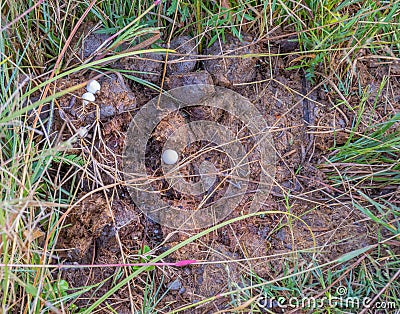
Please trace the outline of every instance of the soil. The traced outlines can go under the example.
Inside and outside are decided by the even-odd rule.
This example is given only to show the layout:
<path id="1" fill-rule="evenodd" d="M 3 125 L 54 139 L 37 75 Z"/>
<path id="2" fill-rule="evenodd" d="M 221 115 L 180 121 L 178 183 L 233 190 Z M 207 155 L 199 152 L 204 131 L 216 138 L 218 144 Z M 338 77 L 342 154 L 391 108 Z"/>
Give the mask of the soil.
<path id="1" fill-rule="evenodd" d="M 126 287 L 113 295 L 112 306 L 117 313 L 130 313 L 132 308 L 139 309 L 148 276 L 152 274 L 157 288 L 161 285 L 161 292 L 166 294 L 157 307 L 164 312 L 246 285 L 250 279 L 249 274 L 254 273 L 267 280 L 280 276 L 300 254 L 305 259 L 311 255 L 297 251 L 313 247 L 313 237 L 323 253 L 315 255 L 321 263 L 331 260 L 349 251 L 366 246 L 371 242 L 368 236 L 371 227 L 360 213 L 347 204 L 345 195 L 338 201 L 336 197 L 344 193 L 340 189 L 331 187 L 326 179 L 327 171 L 335 171 L 321 166 L 329 156 L 332 144 L 345 143 L 354 117 L 350 107 L 335 105 L 340 96 L 319 86 L 311 88 L 301 70 L 285 70 L 298 55 L 272 57 L 222 58 L 226 55 L 235 56 L 240 54 L 296 52 L 299 44 L 291 40 L 255 44 L 249 35 L 241 42 L 229 35 L 226 43 L 216 42 L 205 52 L 216 57 L 200 62 L 195 59 L 196 49 L 189 37 L 184 36 L 170 43 L 180 53 L 189 55 L 180 63 L 169 63 L 164 87 L 171 89 L 178 86 L 196 83 L 213 83 L 220 86 L 227 86 L 250 100 L 274 129 L 273 134 L 277 158 L 276 183 L 265 203 L 265 209 L 275 212 L 239 221 L 209 234 L 171 254 L 165 261 L 177 261 L 191 259 L 208 262 L 225 262 L 188 266 L 180 268 L 158 268 L 135 279 L 130 290 Z M 91 158 L 101 165 L 91 165 L 95 178 L 82 178 L 82 201 L 69 214 L 59 238 L 59 247 L 64 263 L 92 264 L 107 264 L 138 261 L 138 253 L 146 244 L 155 256 L 197 233 L 177 231 L 154 223 L 138 210 L 123 185 L 112 185 L 122 179 L 122 156 L 126 131 L 133 116 L 147 101 L 157 95 L 156 91 L 134 82 L 121 82 L 116 75 L 102 81 L 102 89 L 98 97 L 99 119 L 91 112 L 83 116 L 76 115 L 81 104 L 78 98 L 85 90 L 79 90 L 60 99 L 60 106 L 64 111 L 57 122 L 60 138 L 69 138 L 71 130 L 90 123 L 98 126 L 89 129 L 87 137 L 82 139 L 93 145 Z M 355 70 L 362 79 L 363 88 L 368 86 L 371 90 L 370 103 L 378 96 L 378 103 L 386 103 L 362 117 L 366 126 L 369 119 L 379 120 L 395 110 L 399 111 L 400 87 L 399 66 L 375 64 L 361 57 Z M 154 132 L 146 163 L 149 172 L 159 173 L 162 144 L 175 129 L 190 120 L 210 120 L 228 123 L 239 128 L 240 124 L 220 111 L 195 108 L 189 112 L 176 112 L 160 123 Z M 83 308 L 108 291 L 114 284 L 113 279 L 119 268 L 103 267 L 90 269 L 62 271 L 61 275 L 73 287 L 95 284 L 105 280 L 104 284 L 93 292 L 86 292 L 75 304 Z M 122 60 L 115 66 L 143 72 L 141 78 L 159 83 L 163 80 L 160 55 L 148 54 L 145 61 Z M 230 299 L 218 298 L 212 301 L 186 313 L 210 313 L 230 308 Z M 72 77 L 57 81 L 57 87 L 61 90 L 89 79 L 92 74 L 88 73 L 83 77 Z M 174 204 L 190 208 L 197 199 L 186 199 L 181 195 L 172 193 L 167 196 Z M 377 89 L 384 75 L 390 76 L 391 89 L 384 95 L 377 95 Z M 290 219 L 276 211 L 293 213 L 303 220 Z M 228 218 L 241 217 L 243 207 L 234 210 Z M 183 152 L 188 155 L 201 148 L 202 143 Z M 360 101 L 355 92 L 350 105 L 355 106 Z M 109 185 L 100 192 L 92 193 L 94 187 Z M 281 201 L 290 194 L 288 203 Z M 61 128 L 66 123 L 73 127 Z M 185 169 L 188 174 L 193 173 L 191 169 Z M 77 101 L 71 106 L 73 96 Z M 387 96 L 392 102 L 383 101 Z M 169 56 L 170 61 L 179 60 Z"/>

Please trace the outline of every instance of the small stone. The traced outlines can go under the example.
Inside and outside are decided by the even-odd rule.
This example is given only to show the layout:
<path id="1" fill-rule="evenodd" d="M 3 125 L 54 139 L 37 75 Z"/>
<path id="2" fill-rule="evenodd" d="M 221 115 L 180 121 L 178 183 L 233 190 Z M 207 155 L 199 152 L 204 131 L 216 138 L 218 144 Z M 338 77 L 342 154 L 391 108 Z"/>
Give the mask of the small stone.
<path id="1" fill-rule="evenodd" d="M 276 236 L 280 241 L 284 241 L 286 236 L 286 233 L 284 229 L 283 228 L 279 230 L 276 234 Z"/>
<path id="2" fill-rule="evenodd" d="M 162 155 L 162 159 L 164 163 L 170 165 L 175 164 L 178 160 L 179 157 L 177 152 L 175 150 L 167 149 L 169 150 L 165 150 Z"/>
<path id="3" fill-rule="evenodd" d="M 182 288 L 182 284 L 180 280 L 178 279 L 177 279 L 172 282 L 168 284 L 168 289 L 173 291 L 177 291 L 181 289 Z"/>

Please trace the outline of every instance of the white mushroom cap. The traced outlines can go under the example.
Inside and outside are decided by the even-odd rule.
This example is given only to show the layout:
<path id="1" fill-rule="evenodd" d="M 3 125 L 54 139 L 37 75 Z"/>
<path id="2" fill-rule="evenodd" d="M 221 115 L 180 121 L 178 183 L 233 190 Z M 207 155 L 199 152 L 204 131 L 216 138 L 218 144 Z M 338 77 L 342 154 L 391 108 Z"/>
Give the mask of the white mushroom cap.
<path id="1" fill-rule="evenodd" d="M 164 151 L 162 155 L 162 159 L 164 163 L 170 165 L 175 164 L 178 160 L 179 157 L 177 152 L 176 151 L 171 149 L 168 149 Z"/>
<path id="2" fill-rule="evenodd" d="M 83 103 L 84 106 L 88 104 L 89 102 L 93 102 L 95 101 L 95 97 L 93 93 L 87 92 L 82 95 Z"/>
<path id="3" fill-rule="evenodd" d="M 91 93 L 94 94 L 99 91 L 100 91 L 101 87 L 99 82 L 95 80 L 90 80 L 92 81 L 89 81 L 86 87 L 86 90 Z"/>

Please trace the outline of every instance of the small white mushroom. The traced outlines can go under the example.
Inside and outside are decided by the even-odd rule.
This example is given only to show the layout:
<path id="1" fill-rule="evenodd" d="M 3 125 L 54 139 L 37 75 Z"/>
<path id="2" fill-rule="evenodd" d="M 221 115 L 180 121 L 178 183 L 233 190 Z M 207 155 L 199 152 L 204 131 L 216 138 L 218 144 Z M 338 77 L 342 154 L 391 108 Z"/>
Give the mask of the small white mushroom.
<path id="1" fill-rule="evenodd" d="M 89 93 L 96 94 L 96 92 L 100 91 L 101 87 L 99 82 L 95 80 L 90 80 L 92 81 L 89 81 L 86 87 L 86 89 Z"/>
<path id="2" fill-rule="evenodd" d="M 93 102 L 95 101 L 95 97 L 93 93 L 89 92 L 87 92 L 82 95 L 83 103 L 83 105 L 86 106 L 89 102 Z"/>
<path id="3" fill-rule="evenodd" d="M 169 149 L 168 149 L 164 151 L 162 155 L 162 159 L 164 163 L 170 165 L 175 164 L 178 160 L 178 154 L 175 150 Z"/>

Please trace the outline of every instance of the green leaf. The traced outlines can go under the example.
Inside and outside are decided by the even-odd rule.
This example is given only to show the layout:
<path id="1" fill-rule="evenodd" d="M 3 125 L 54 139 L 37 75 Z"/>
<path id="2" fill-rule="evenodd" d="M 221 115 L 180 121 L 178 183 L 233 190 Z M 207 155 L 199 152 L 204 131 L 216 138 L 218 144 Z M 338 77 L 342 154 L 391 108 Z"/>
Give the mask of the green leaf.
<path id="1" fill-rule="evenodd" d="M 37 296 L 37 292 L 38 292 L 36 287 L 31 284 L 27 283 L 25 287 L 26 292 L 30 294 L 35 297 Z"/>
<path id="2" fill-rule="evenodd" d="M 375 247 L 375 245 L 371 245 L 364 247 L 347 253 L 338 258 L 337 261 L 339 263 L 343 263 L 348 261 L 363 254 L 371 249 Z"/>

